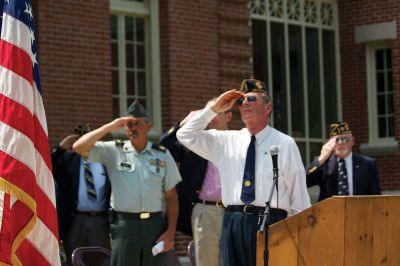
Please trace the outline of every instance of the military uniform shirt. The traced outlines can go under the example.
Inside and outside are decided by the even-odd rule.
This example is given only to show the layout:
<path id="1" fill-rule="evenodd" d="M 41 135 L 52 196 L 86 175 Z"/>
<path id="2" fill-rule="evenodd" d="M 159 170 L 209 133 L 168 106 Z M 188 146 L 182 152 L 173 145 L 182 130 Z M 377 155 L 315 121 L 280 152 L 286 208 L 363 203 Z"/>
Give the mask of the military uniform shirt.
<path id="1" fill-rule="evenodd" d="M 181 176 L 171 154 L 167 150 L 161 151 L 152 147 L 152 143 L 148 142 L 144 150 L 138 153 L 132 145 L 130 141 L 126 141 L 120 145 L 113 141 L 103 142 L 98 141 L 89 153 L 88 161 L 93 162 L 97 161 L 105 165 L 107 169 L 112 189 L 110 204 L 116 211 L 136 213 L 141 212 L 154 212 L 163 211 L 165 206 L 164 198 L 164 192 L 174 188 L 176 184 L 181 181 Z"/>
<path id="2" fill-rule="evenodd" d="M 221 189 L 222 201 L 225 206 L 230 205 L 244 205 L 240 198 L 247 150 L 251 139 L 251 133 L 245 128 L 239 131 L 235 130 L 223 131 L 213 130 L 203 130 L 207 125 L 216 115 L 208 106 L 204 110 L 191 118 L 177 133 L 177 137 L 179 141 L 194 152 L 210 161 L 216 165 L 220 174 L 221 182 Z M 270 147 L 275 144 L 279 149 L 278 161 L 279 175 L 278 183 L 279 191 L 279 203 L 277 206 L 277 194 L 275 189 L 271 203 L 271 207 L 278 207 L 287 211 L 290 216 L 311 206 L 306 184 L 305 172 L 301 157 L 297 146 L 294 140 L 288 136 L 268 126 L 256 134 L 256 170 L 255 177 L 256 197 L 252 205 L 260 206 L 264 206 L 268 198 L 272 185 L 273 180 L 272 159 L 270 153 Z"/>

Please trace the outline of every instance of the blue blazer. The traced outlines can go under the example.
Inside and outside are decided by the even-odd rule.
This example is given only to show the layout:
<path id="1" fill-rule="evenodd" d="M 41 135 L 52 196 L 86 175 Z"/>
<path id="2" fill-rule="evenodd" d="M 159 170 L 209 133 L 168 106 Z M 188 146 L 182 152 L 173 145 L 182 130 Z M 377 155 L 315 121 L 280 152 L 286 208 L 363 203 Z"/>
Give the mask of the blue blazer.
<path id="1" fill-rule="evenodd" d="M 316 156 L 311 164 L 306 167 L 307 187 L 319 185 L 320 189 L 319 201 L 338 194 L 338 166 L 337 157 L 332 154 L 323 165 L 319 165 L 318 158 Z M 380 195 L 381 193 L 378 170 L 375 160 L 369 157 L 352 153 L 353 167 L 353 195 Z"/>

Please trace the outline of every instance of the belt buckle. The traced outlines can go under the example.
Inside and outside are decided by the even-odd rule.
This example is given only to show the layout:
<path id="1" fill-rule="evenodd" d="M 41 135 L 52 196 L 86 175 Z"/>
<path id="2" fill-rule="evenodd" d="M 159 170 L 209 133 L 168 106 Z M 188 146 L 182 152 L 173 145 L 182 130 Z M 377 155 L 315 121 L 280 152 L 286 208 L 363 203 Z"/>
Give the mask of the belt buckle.
<path id="1" fill-rule="evenodd" d="M 150 213 L 148 212 L 142 212 L 144 213 L 140 213 L 140 219 L 146 219 L 150 218 Z"/>
<path id="2" fill-rule="evenodd" d="M 216 201 L 216 206 L 218 207 L 222 207 L 222 202 L 220 201 Z"/>
<path id="3" fill-rule="evenodd" d="M 249 207 L 251 211 L 251 208 L 255 207 L 251 205 L 245 205 L 243 209 L 243 213 L 249 215 L 247 214 L 252 214 L 254 213 L 247 210 Z"/>

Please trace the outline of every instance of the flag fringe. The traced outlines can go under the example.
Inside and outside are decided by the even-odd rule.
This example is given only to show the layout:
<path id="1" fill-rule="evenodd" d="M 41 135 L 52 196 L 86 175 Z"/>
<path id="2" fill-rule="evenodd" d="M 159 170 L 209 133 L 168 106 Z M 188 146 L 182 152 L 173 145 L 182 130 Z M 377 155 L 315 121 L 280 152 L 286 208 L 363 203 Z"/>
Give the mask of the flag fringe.
<path id="1" fill-rule="evenodd" d="M 13 265 L 18 266 L 23 266 L 16 254 L 16 251 L 22 242 L 26 237 L 30 233 L 34 227 L 37 221 L 37 217 L 36 202 L 31 196 L 15 185 L 11 183 L 4 178 L 0 177 L 0 189 L 12 196 L 13 196 L 25 204 L 28 208 L 32 210 L 33 214 L 29 221 L 17 235 L 14 240 L 12 244 L 11 259 Z M 4 264 L 0 262 L 0 266 L 3 265 L 7 265 L 9 264 Z"/>

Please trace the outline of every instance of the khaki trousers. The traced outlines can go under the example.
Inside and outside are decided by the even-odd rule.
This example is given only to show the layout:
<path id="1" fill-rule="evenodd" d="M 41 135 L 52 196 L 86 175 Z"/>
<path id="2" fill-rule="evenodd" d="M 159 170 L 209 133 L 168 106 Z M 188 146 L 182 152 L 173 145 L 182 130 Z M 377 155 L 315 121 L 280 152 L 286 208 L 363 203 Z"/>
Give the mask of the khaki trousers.
<path id="1" fill-rule="evenodd" d="M 200 203 L 196 203 L 193 209 L 192 216 L 192 228 L 195 245 L 196 259 L 196 266 L 217 266 L 221 265 L 220 254 L 220 242 L 222 223 L 224 212 L 224 208 L 211 205 L 207 205 Z"/>

